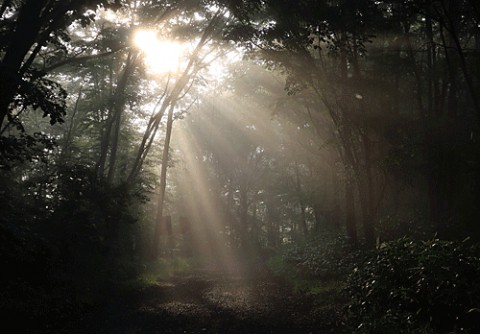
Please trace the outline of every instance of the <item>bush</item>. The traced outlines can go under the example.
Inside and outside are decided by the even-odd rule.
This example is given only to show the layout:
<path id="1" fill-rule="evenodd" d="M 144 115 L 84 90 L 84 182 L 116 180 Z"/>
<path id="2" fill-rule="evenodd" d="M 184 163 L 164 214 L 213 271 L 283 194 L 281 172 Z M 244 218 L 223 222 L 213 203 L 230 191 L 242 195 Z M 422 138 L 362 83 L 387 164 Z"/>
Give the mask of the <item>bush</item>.
<path id="1" fill-rule="evenodd" d="M 480 267 L 479 248 L 464 241 L 444 241 L 436 239 L 425 241 L 413 241 L 407 238 L 403 238 L 385 244 L 366 258 L 354 271 L 349 279 L 347 291 L 352 300 L 348 310 L 348 318 L 352 333 L 479 333 L 480 327 L 478 309 L 480 302 Z"/>
<path id="2" fill-rule="evenodd" d="M 287 279 L 294 284 L 296 289 L 303 290 L 313 289 L 319 281 L 332 280 L 336 280 L 347 275 L 353 269 L 357 253 L 353 252 L 351 247 L 346 238 L 327 234 L 321 237 L 317 237 L 304 242 L 285 245 L 282 250 L 269 261 L 268 265 L 273 274 Z"/>

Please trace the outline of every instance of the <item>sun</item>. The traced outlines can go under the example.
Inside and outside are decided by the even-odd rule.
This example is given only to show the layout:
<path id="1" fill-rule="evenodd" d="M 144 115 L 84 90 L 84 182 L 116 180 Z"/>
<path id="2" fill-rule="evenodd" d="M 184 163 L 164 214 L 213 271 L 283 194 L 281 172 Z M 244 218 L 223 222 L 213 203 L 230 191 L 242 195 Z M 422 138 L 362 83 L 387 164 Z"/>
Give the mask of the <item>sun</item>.
<path id="1" fill-rule="evenodd" d="M 140 29 L 135 32 L 134 39 L 134 43 L 144 54 L 144 60 L 148 70 L 154 74 L 159 74 L 174 73 L 178 71 L 180 65 L 183 52 L 183 48 L 181 44 L 166 40 L 160 40 L 156 32 L 152 30 Z"/>

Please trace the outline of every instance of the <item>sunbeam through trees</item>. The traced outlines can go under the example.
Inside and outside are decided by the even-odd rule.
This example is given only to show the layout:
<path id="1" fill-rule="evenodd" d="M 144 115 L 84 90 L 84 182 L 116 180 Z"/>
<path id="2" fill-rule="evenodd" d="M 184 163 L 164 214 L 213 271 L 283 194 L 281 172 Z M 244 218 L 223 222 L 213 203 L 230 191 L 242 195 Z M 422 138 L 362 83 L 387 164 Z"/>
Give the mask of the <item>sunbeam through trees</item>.
<path id="1" fill-rule="evenodd" d="M 480 210 L 480 4 L 473 0 L 94 0 L 0 0 L 0 205 L 0 313 L 14 333 L 477 333 L 480 329 Z"/>

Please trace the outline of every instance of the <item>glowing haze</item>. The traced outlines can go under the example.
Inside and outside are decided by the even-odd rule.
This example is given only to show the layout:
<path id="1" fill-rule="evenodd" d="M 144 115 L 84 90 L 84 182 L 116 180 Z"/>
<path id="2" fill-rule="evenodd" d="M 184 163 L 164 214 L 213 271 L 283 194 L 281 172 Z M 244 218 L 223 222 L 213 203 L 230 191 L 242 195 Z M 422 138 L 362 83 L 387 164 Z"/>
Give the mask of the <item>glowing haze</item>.
<path id="1" fill-rule="evenodd" d="M 175 72 L 178 70 L 183 52 L 183 48 L 181 44 L 166 40 L 160 40 L 158 37 L 156 32 L 152 30 L 139 29 L 134 36 L 134 44 L 145 54 L 145 64 L 150 72 L 157 74 L 161 74 Z"/>

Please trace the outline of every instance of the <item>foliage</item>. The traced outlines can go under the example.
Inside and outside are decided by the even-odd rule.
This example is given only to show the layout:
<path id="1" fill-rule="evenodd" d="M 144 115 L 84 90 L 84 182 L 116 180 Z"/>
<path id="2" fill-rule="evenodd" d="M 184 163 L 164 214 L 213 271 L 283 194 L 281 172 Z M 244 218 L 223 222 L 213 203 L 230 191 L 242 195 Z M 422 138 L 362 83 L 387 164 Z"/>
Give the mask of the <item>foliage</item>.
<path id="1" fill-rule="evenodd" d="M 42 110 L 44 117 L 49 115 L 51 124 L 62 122 L 66 111 L 66 101 L 67 93 L 61 85 L 45 77 L 46 73 L 39 70 L 43 51 L 49 50 L 51 54 L 68 53 L 68 44 L 71 40 L 68 31 L 69 26 L 76 21 L 85 28 L 96 19 L 96 14 L 91 11 L 103 5 L 108 6 L 109 0 L 87 1 L 76 1 L 72 2 L 36 0 L 34 1 L 6 1 L 2 3 L 0 23 L 0 39 L 4 42 L 1 47 L 0 64 L 5 75 L 0 78 L 0 85 L 2 89 L 2 95 L 0 101 L 0 125 L 4 122 L 5 116 L 10 121 L 15 120 L 17 127 L 20 123 L 16 108 L 22 107 L 22 111 L 29 107 Z M 13 18 L 15 22 L 9 22 Z"/>
<path id="2" fill-rule="evenodd" d="M 62 327 L 66 319 L 77 317 L 84 307 L 77 301 L 71 290 L 67 288 L 60 274 L 60 266 L 55 255 L 54 245 L 31 228 L 1 221 L 0 226 L 0 265 L 2 269 L 2 274 L 0 278 L 0 311 L 4 320 L 4 325 L 23 333 L 32 333 L 47 332 L 46 328 L 54 332 Z M 20 314 L 23 321 L 17 321 Z"/>
<path id="3" fill-rule="evenodd" d="M 75 317 L 78 310 L 106 301 L 116 282 L 133 279 L 142 269 L 132 244 L 132 237 L 135 233 L 134 215 L 145 199 L 142 192 L 134 187 L 130 188 L 124 184 L 110 185 L 101 180 L 96 180 L 91 167 L 81 164 L 68 164 L 57 166 L 40 161 L 29 162 L 30 170 L 19 178 L 16 171 L 27 164 L 16 161 L 18 168 L 5 171 L 0 180 L 3 186 L 0 196 L 4 204 L 0 212 L 0 263 L 5 273 L 1 278 L 0 283 L 7 290 L 1 296 L 0 310 L 12 315 L 31 314 L 32 329 L 38 321 L 43 327 L 46 320 L 61 323 L 60 317 Z"/>
<path id="4" fill-rule="evenodd" d="M 456 332 L 477 333 L 480 328 L 480 320 L 478 314 L 478 302 L 480 298 L 480 287 L 478 283 L 480 276 L 480 248 L 476 245 L 472 245 L 466 240 L 462 242 L 434 239 L 426 241 L 413 241 L 408 238 L 402 238 L 385 244 L 365 258 L 363 262 L 355 269 L 349 280 L 347 291 L 352 300 L 348 310 L 349 323 L 353 333 L 447 333 Z"/>
<path id="5" fill-rule="evenodd" d="M 66 103 L 67 93 L 60 84 L 46 78 L 37 78 L 39 79 L 23 82 L 20 91 L 20 95 L 15 98 L 14 104 L 17 109 L 25 109 L 30 107 L 34 110 L 41 109 L 43 112 L 43 117 L 50 117 L 50 124 L 63 123 L 63 118 L 66 114 Z M 6 116 L 11 120 L 16 118 L 10 114 Z M 34 72 L 31 76 L 32 77 L 39 75 Z"/>
<path id="6" fill-rule="evenodd" d="M 162 258 L 146 264 L 145 269 L 143 273 L 146 277 L 150 276 L 156 277 L 156 279 L 165 279 L 174 276 L 183 274 L 192 270 L 196 266 L 198 266 L 198 260 L 194 258 L 187 258 L 179 256 L 168 258 Z"/>
<path id="7" fill-rule="evenodd" d="M 18 136 L 0 136 L 0 170 L 10 170 L 15 166 L 27 161 L 41 161 L 45 162 L 48 154 L 46 154 L 55 148 L 56 144 L 55 140 L 46 134 L 36 132 L 32 135 L 30 135 L 23 133 Z"/>
<path id="8" fill-rule="evenodd" d="M 67 271 L 74 273 L 75 281 L 81 284 L 80 289 L 90 289 L 89 284 L 93 284 L 98 288 L 112 280 L 120 280 L 129 279 L 138 272 L 137 266 L 131 263 L 134 255 L 130 235 L 124 232 L 137 221 L 134 215 L 138 206 L 142 205 L 144 198 L 141 193 L 123 183 L 116 185 L 111 185 L 102 180 L 97 180 L 91 167 L 80 164 L 64 165 L 59 170 L 54 183 L 52 196 L 55 200 L 51 203 L 52 213 L 44 223 L 43 230 L 49 231 L 48 235 L 58 247 Z"/>
<path id="9" fill-rule="evenodd" d="M 270 270 L 276 275 L 287 278 L 291 282 L 292 282 L 297 290 L 308 290 L 320 280 L 339 279 L 351 270 L 355 264 L 356 253 L 352 251 L 351 245 L 348 242 L 345 237 L 330 235 L 325 235 L 313 238 L 302 243 L 292 243 L 284 246 L 282 250 L 270 260 L 269 265 Z"/>
<path id="10" fill-rule="evenodd" d="M 426 218 L 420 213 L 412 208 L 412 212 L 407 212 L 403 217 L 399 215 L 388 215 L 380 218 L 377 230 L 379 236 L 382 240 L 387 241 L 393 240 L 407 236 L 416 240 L 423 240 L 434 237 L 436 233 L 433 227 L 426 223 Z"/>
<path id="11" fill-rule="evenodd" d="M 3 268 L 8 269 L 5 274 L 1 278 L 3 282 L 14 276 L 16 280 L 23 280 L 27 279 L 40 280 L 47 278 L 48 271 L 50 266 L 50 252 L 47 244 L 29 229 L 11 225 L 2 225 L 0 227 L 0 242 L 1 246 L 0 251 L 0 262 Z"/>
<path id="12" fill-rule="evenodd" d="M 349 310 L 351 333 L 476 331 L 476 298 L 480 297 L 474 283 L 479 277 L 478 251 L 466 243 L 432 240 L 418 243 L 404 238 L 384 245 L 363 261 L 345 238 L 329 233 L 318 234 L 319 226 L 346 226 L 353 241 L 361 222 L 371 247 L 375 246 L 375 235 L 386 241 L 405 236 L 426 239 L 437 233 L 450 236 L 480 236 L 478 224 L 479 156 L 478 128 L 480 111 L 477 57 L 479 48 L 478 7 L 472 0 L 397 1 L 241 0 L 209 1 L 172 0 L 135 2 L 120 0 L 5 0 L 0 7 L 0 119 L 0 265 L 6 272 L 0 281 L 9 291 L 0 293 L 2 308 L 34 315 L 56 303 L 40 301 L 59 285 L 68 287 L 80 304 L 92 304 L 102 299 L 115 283 L 154 284 L 157 279 L 191 270 L 190 259 L 166 259 L 143 266 L 141 244 L 151 243 L 156 206 L 145 207 L 147 193 L 154 197 L 159 151 L 155 149 L 167 112 L 175 114 L 175 121 L 186 126 L 173 134 L 171 157 L 161 157 L 170 172 L 161 199 L 167 203 L 163 214 L 186 216 L 199 233 L 192 237 L 192 244 L 216 240 L 242 252 L 246 267 L 261 267 L 270 254 L 256 254 L 257 249 L 281 249 L 268 263 L 273 274 L 287 279 L 300 291 L 329 299 L 359 262 L 347 289 L 354 301 Z M 158 37 L 199 45 L 190 56 L 190 69 L 178 77 L 154 75 L 141 64 L 141 54 L 132 46 L 132 29 L 157 29 Z M 224 82 L 206 70 L 211 59 L 219 62 L 233 40 L 249 50 L 250 62 L 229 64 L 232 71 Z M 119 9 L 117 18 L 101 8 Z"/>

